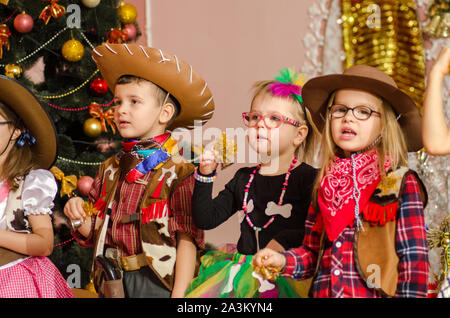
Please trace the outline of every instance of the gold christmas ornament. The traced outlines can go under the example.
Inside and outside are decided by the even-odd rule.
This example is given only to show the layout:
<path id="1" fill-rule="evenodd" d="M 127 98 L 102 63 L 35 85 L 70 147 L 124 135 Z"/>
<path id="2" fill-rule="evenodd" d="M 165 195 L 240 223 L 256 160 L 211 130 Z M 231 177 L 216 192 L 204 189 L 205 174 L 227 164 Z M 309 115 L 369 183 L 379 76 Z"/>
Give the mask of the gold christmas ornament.
<path id="1" fill-rule="evenodd" d="M 23 68 L 16 64 L 7 64 L 5 67 L 5 75 L 11 78 L 16 79 L 20 78 L 21 77 L 23 73 Z"/>
<path id="2" fill-rule="evenodd" d="M 444 38 L 448 38 L 450 35 L 450 29 L 449 31 L 450 25 L 450 12 L 445 12 L 447 13 L 444 13 L 442 18 L 441 21 L 436 29 L 436 32 L 435 37 Z"/>
<path id="3" fill-rule="evenodd" d="M 68 61 L 72 62 L 76 62 L 80 61 L 83 57 L 84 53 L 84 46 L 78 41 L 73 39 L 68 41 L 63 45 L 63 46 L 61 51 L 64 58 Z"/>
<path id="4" fill-rule="evenodd" d="M 433 229 L 427 231 L 427 238 L 428 244 L 430 249 L 434 248 L 438 248 L 442 247 L 443 249 L 441 253 L 441 262 L 442 268 L 438 279 L 440 285 L 444 281 L 447 276 L 449 272 L 450 260 L 450 212 L 443 219 L 439 229 Z"/>
<path id="5" fill-rule="evenodd" d="M 432 37 L 439 38 L 446 38 L 450 36 L 450 30 L 449 32 L 450 22 L 450 2 L 447 0 L 436 0 L 430 5 L 429 10 L 430 21 L 424 28 L 424 33 Z"/>
<path id="6" fill-rule="evenodd" d="M 424 28 L 424 33 L 429 35 L 435 37 L 437 32 L 436 32 L 440 24 L 441 20 L 441 16 L 440 15 L 436 15 L 432 17 L 431 17 L 430 21 Z"/>
<path id="7" fill-rule="evenodd" d="M 94 138 L 99 136 L 102 132 L 102 126 L 100 121 L 94 118 L 90 118 L 86 120 L 83 126 L 83 130 L 85 134 L 89 137 Z"/>
<path id="8" fill-rule="evenodd" d="M 420 111 L 422 110 L 423 98 L 425 87 L 425 64 L 424 60 L 422 38 L 416 13 L 415 0 L 409 0 L 402 1 L 386 0 L 378 3 L 371 0 L 362 0 L 357 2 L 350 0 L 342 0 L 342 29 L 344 48 L 346 55 L 344 65 L 346 69 L 356 64 L 364 64 L 376 67 L 391 76 L 396 82 L 399 88 L 414 100 Z"/>
<path id="9" fill-rule="evenodd" d="M 130 24 L 135 22 L 137 18 L 137 13 L 138 15 L 137 9 L 131 4 L 122 2 L 117 10 L 118 16 L 120 21 L 124 24 Z"/>

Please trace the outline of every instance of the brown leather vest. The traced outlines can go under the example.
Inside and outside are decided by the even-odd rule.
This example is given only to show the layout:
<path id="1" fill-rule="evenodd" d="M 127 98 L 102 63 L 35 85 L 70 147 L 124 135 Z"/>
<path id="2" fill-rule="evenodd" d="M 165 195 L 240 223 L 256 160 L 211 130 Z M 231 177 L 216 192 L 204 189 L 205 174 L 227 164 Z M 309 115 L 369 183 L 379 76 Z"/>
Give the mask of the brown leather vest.
<path id="1" fill-rule="evenodd" d="M 427 205 L 427 194 L 425 186 L 415 172 L 406 167 L 400 167 L 400 168 L 387 174 L 381 180 L 370 199 L 368 204 L 361 213 L 364 230 L 355 231 L 353 248 L 355 261 L 355 265 L 360 276 L 366 283 L 369 288 L 375 288 L 383 297 L 393 297 L 396 293 L 398 281 L 398 268 L 399 258 L 396 252 L 395 246 L 396 224 L 396 216 L 398 211 L 405 181 L 408 175 L 412 174 L 418 182 L 424 207 Z M 325 248 L 326 235 L 324 230 L 322 235 L 319 253 L 316 268 L 317 273 Z M 309 294 L 312 295 L 312 287 Z"/>
<path id="2" fill-rule="evenodd" d="M 355 232 L 354 249 L 355 261 L 356 267 L 362 279 L 365 280 L 369 287 L 376 288 L 384 297 L 392 297 L 396 294 L 398 282 L 398 267 L 399 259 L 395 247 L 396 225 L 396 214 L 400 206 L 403 189 L 406 179 L 409 175 L 413 175 L 418 182 L 424 208 L 427 203 L 427 193 L 424 185 L 418 176 L 417 173 L 405 167 L 402 167 L 386 175 L 380 182 L 371 198 L 368 206 L 362 213 L 362 220 L 365 231 Z M 370 211 L 371 207 L 376 212 Z"/>
<path id="3" fill-rule="evenodd" d="M 169 204 L 170 198 L 173 192 L 180 183 L 194 172 L 195 167 L 191 164 L 186 162 L 178 155 L 174 155 L 173 157 L 163 164 L 160 168 L 152 170 L 152 175 L 147 184 L 140 208 L 137 212 L 141 229 L 141 241 L 142 249 L 148 261 L 148 265 L 167 288 L 171 290 L 173 286 L 174 276 L 174 268 L 176 260 L 176 242 L 173 241 L 169 232 L 169 218 L 171 218 Z M 99 199 L 96 204 L 99 206 L 103 204 L 103 208 L 108 201 L 108 198 L 116 185 L 120 174 L 119 166 L 115 156 L 104 162 L 98 172 L 102 177 L 101 194 Z M 95 232 L 95 245 L 94 254 L 97 253 L 98 240 L 102 226 L 104 213 L 100 213 L 100 217 L 96 217 Z"/>

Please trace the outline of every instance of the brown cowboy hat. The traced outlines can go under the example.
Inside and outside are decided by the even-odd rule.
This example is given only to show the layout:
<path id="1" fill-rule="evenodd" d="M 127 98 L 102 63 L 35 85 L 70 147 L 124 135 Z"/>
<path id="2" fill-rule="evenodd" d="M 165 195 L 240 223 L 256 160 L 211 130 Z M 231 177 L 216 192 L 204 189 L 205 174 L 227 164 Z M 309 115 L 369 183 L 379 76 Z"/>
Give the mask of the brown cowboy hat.
<path id="1" fill-rule="evenodd" d="M 0 101 L 12 109 L 23 122 L 31 135 L 36 139 L 36 143 L 30 148 L 33 153 L 33 160 L 40 168 L 47 169 L 51 167 L 56 159 L 57 149 L 57 144 L 55 128 L 52 120 L 38 100 L 29 89 L 25 87 L 19 82 L 6 76 L 0 75 Z"/>
<path id="2" fill-rule="evenodd" d="M 334 74 L 321 76 L 311 79 L 303 86 L 302 93 L 304 103 L 310 109 L 312 118 L 320 130 L 324 127 L 326 109 L 331 94 L 336 91 L 342 89 L 360 89 L 376 95 L 387 101 L 393 108 L 398 118 L 398 122 L 402 129 L 407 143 L 408 152 L 417 151 L 422 148 L 421 117 L 418 109 L 413 100 L 405 93 L 398 88 L 394 80 L 388 75 L 377 68 L 365 65 L 356 65 L 345 70 L 343 74 Z"/>
<path id="3" fill-rule="evenodd" d="M 110 89 L 114 93 L 115 85 L 118 79 L 124 75 L 130 75 L 139 77 L 147 80 L 159 86 L 171 94 L 180 104 L 180 112 L 168 129 L 172 130 L 179 127 L 194 128 L 194 121 L 199 120 L 203 125 L 211 118 L 214 111 L 214 103 L 211 91 L 203 78 L 187 63 L 175 55 L 172 55 L 159 49 L 146 47 L 135 44 L 105 44 L 95 48 L 92 53 L 92 56 Z"/>

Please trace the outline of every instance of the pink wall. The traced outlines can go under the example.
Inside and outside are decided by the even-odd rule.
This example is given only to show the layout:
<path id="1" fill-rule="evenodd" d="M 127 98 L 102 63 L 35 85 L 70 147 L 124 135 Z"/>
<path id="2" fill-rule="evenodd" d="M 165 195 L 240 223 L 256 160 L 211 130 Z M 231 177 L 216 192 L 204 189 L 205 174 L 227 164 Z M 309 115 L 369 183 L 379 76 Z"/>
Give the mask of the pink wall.
<path id="1" fill-rule="evenodd" d="M 137 41 L 137 43 L 144 45 L 146 45 L 147 41 L 147 36 L 145 30 L 145 21 L 146 23 L 145 14 L 145 1 L 143 0 L 126 0 L 123 2 L 128 3 L 129 3 L 135 6 L 138 12 L 137 18 L 137 22 L 142 33 L 142 35 Z"/>
<path id="2" fill-rule="evenodd" d="M 250 95 L 250 87 L 257 80 L 270 79 L 283 67 L 299 67 L 304 63 L 305 49 L 302 41 L 310 22 L 307 15 L 308 8 L 313 4 L 313 0 L 225 0 L 199 0 L 193 1 L 165 0 L 163 1 L 151 1 L 151 32 L 152 46 L 163 49 L 180 57 L 189 62 L 207 81 L 215 98 L 216 111 L 213 117 L 204 127 L 217 127 L 223 130 L 228 127 L 242 127 L 240 113 L 249 109 Z M 225 243 L 236 243 L 239 236 L 239 223 L 235 215 L 225 223 L 217 228 L 206 233 L 206 238 L 208 242 L 218 245 Z M 216 194 L 243 164 L 232 166 L 219 174 L 214 187 Z M 139 9 L 138 21 L 144 32 L 145 1 L 127 0 Z"/>
<path id="3" fill-rule="evenodd" d="M 286 67 L 298 67 L 303 66 L 306 49 L 303 44 L 303 39 L 310 22 L 307 13 L 314 0 L 200 0 L 191 1 L 171 0 L 159 1 L 151 0 L 151 45 L 177 55 L 191 64 L 206 79 L 215 99 L 216 110 L 213 118 L 204 127 L 216 127 L 224 130 L 229 127 L 242 127 L 240 114 L 249 109 L 251 85 L 258 80 L 274 78 L 279 69 Z M 208 242 L 218 245 L 225 243 L 236 243 L 239 236 L 238 218 L 234 216 L 217 228 L 206 233 L 206 238 Z M 124 0 L 138 9 L 137 19 L 142 35 L 138 40 L 139 44 L 147 45 L 145 0 Z M 222 189 L 225 183 L 232 178 L 236 170 L 245 164 L 235 164 L 219 174 L 214 186 L 215 194 Z M 28 74 L 36 82 L 43 80 L 42 63 L 38 63 Z"/>

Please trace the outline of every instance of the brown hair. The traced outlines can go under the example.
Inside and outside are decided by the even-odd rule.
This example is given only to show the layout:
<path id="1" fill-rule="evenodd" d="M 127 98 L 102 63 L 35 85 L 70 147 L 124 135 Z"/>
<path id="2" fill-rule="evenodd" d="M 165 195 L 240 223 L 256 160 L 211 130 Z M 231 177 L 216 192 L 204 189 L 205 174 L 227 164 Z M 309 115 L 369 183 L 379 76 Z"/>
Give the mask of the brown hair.
<path id="1" fill-rule="evenodd" d="M 391 105 L 381 97 L 377 96 L 382 102 L 381 117 L 382 126 L 381 135 L 382 137 L 375 147 L 378 151 L 380 172 L 382 176 L 385 174 L 384 163 L 388 155 L 391 163 L 391 169 L 394 170 L 401 166 L 408 166 L 407 147 L 404 135 L 402 130 L 396 119 L 396 115 Z M 322 164 L 318 173 L 313 190 L 313 198 L 312 202 L 316 211 L 318 208 L 318 191 L 322 178 L 326 173 L 328 167 L 335 155 L 341 151 L 339 147 L 334 143 L 331 133 L 331 117 L 329 112 L 329 108 L 334 102 L 336 91 L 330 95 L 327 106 L 325 117 L 325 124 L 322 135 L 321 152 Z"/>
<path id="2" fill-rule="evenodd" d="M 6 178 L 9 184 L 10 190 L 16 190 L 18 187 L 17 179 L 25 176 L 32 170 L 37 168 L 37 166 L 33 161 L 33 157 L 31 149 L 27 144 L 22 147 L 18 147 L 14 145 L 8 154 L 1 169 L 2 178 Z M 15 128 L 25 132 L 26 128 L 21 119 L 6 105 L 0 102 L 0 113 L 7 121 L 11 121 L 12 123 L 8 125 L 12 133 Z"/>
<path id="3" fill-rule="evenodd" d="M 272 94 L 269 87 L 270 84 L 274 83 L 273 79 L 272 80 L 259 81 L 254 84 L 252 88 L 254 93 L 251 103 L 253 105 L 254 100 L 259 96 L 270 96 L 274 98 L 284 98 L 290 101 L 295 110 L 294 115 L 297 121 L 308 126 L 308 133 L 305 139 L 296 151 L 296 156 L 300 162 L 305 162 L 311 165 L 314 165 L 317 150 L 319 149 L 320 134 L 316 126 L 312 120 L 309 110 L 305 107 L 303 108 L 299 101 L 292 97 L 279 97 Z M 303 109 L 307 110 L 305 115 Z"/>
<path id="4" fill-rule="evenodd" d="M 180 111 L 180 105 L 178 101 L 172 95 L 162 88 L 152 82 L 140 77 L 131 75 L 123 75 L 117 80 L 116 85 L 121 85 L 125 84 L 134 83 L 146 82 L 151 84 L 152 93 L 158 102 L 161 106 L 168 103 L 173 104 L 175 109 L 174 114 L 166 126 L 169 127 L 173 122 L 178 115 Z"/>

